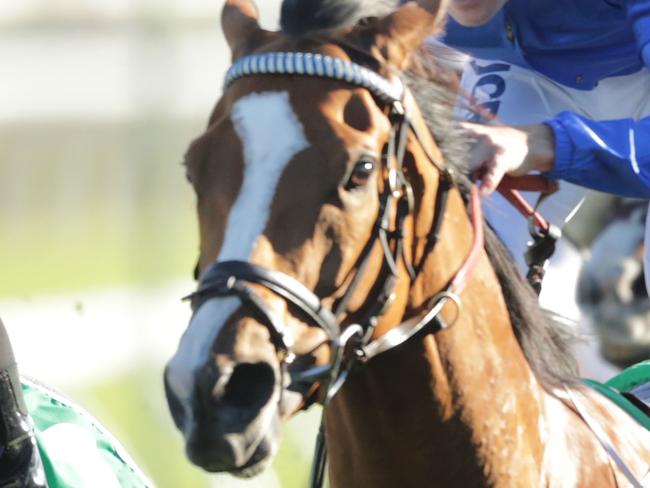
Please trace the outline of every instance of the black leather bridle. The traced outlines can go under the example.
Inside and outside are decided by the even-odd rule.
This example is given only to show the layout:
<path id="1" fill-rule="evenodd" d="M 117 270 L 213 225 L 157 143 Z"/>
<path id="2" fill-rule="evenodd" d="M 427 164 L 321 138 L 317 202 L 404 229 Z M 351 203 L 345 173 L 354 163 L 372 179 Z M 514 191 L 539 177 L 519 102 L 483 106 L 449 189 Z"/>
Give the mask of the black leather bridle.
<path id="1" fill-rule="evenodd" d="M 356 272 L 343 296 L 332 311 L 323 306 L 320 298 L 297 280 L 283 273 L 244 261 L 216 261 L 202 273 L 197 291 L 189 295 L 198 309 L 206 299 L 218 296 L 236 296 L 267 329 L 280 361 L 283 374 L 294 358 L 292 350 L 293 341 L 288 330 L 276 320 L 268 305 L 251 284 L 259 285 L 271 291 L 298 309 L 310 323 L 322 329 L 326 334 L 331 347 L 330 365 L 310 369 L 291 378 L 292 382 L 320 382 L 326 389 L 322 402 L 324 407 L 342 386 L 353 362 L 365 362 L 405 342 L 425 328 L 434 332 L 449 327 L 439 313 L 448 301 L 454 302 L 460 314 L 461 302 L 458 296 L 474 266 L 478 248 L 482 248 L 482 219 L 479 205 L 472 205 L 473 218 L 481 223 L 474 226 L 474 243 L 467 260 L 446 288 L 429 301 L 427 312 L 400 324 L 379 338 L 373 339 L 374 330 L 379 318 L 390 306 L 394 298 L 400 261 L 405 267 L 412 282 L 421 271 L 425 260 L 439 239 L 449 191 L 455 184 L 452 170 L 439 164 L 429 152 L 403 104 L 404 89 L 400 79 L 389 80 L 364 67 L 348 61 L 311 53 L 268 53 L 240 58 L 228 71 L 225 88 L 243 76 L 276 74 L 326 78 L 340 80 L 349 84 L 366 88 L 373 94 L 379 105 L 384 107 L 391 123 L 391 133 L 382 156 L 386 176 L 380 198 L 380 211 L 370 239 L 357 261 Z M 430 161 L 438 170 L 441 176 L 436 200 L 434 218 L 421 261 L 414 264 L 406 258 L 403 241 L 403 225 L 406 218 L 414 213 L 413 191 L 403 171 L 408 133 L 413 134 Z M 378 240 L 383 250 L 384 281 L 361 319 L 343 329 L 341 319 L 347 312 L 347 304 L 365 273 L 371 253 Z M 326 459 L 323 427 L 321 423 L 312 470 L 311 487 L 322 487 Z"/>

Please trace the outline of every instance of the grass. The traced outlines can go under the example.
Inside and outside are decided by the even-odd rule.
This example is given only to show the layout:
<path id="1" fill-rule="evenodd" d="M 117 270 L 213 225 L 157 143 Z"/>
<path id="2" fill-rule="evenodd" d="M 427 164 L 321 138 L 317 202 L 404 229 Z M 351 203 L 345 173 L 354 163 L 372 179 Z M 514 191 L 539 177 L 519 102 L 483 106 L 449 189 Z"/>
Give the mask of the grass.
<path id="1" fill-rule="evenodd" d="M 187 143 L 200 130 L 197 123 L 145 121 L 129 123 L 97 123 L 90 121 L 62 124 L 31 124 L 0 127 L 0 228 L 4 229 L 0 237 L 0 297 L 21 296 L 118 284 L 149 284 L 180 276 L 190 276 L 197 254 L 197 228 L 192 191 L 185 180 L 180 162 Z"/>
<path id="2" fill-rule="evenodd" d="M 164 403 L 159 371 L 152 367 L 141 367 L 130 372 L 93 385 L 73 393 L 74 397 L 99 419 L 123 445 L 140 466 L 151 478 L 158 488 L 206 488 L 212 486 L 249 486 L 253 488 L 266 488 L 258 478 L 243 482 L 221 476 L 207 475 L 193 466 L 185 459 L 180 435 L 175 431 Z M 311 448 L 318 420 L 318 410 L 305 414 L 301 414 L 284 427 L 285 435 L 272 468 L 282 488 L 304 488 L 308 483 Z M 223 481 L 215 484 L 214 479 Z"/>
<path id="3" fill-rule="evenodd" d="M 0 260 L 3 278 L 0 282 L 0 297 L 21 296 L 125 284 L 152 284 L 159 283 L 174 277 L 190 275 L 197 255 L 196 232 L 190 215 L 170 215 L 165 217 L 140 209 L 128 224 L 115 214 L 96 212 L 76 216 L 64 225 L 44 219 L 33 218 L 28 222 L 11 226 L 11 237 L 0 240 Z"/>
<path id="4" fill-rule="evenodd" d="M 183 487 L 208 488 L 209 484 L 207 477 L 183 458 L 180 436 L 173 429 L 167 412 L 163 411 L 164 402 L 160 385 L 160 375 L 154 370 L 145 368 L 95 384 L 74 394 L 87 409 L 100 420 L 123 445 L 138 464 L 159 488 L 176 488 Z"/>

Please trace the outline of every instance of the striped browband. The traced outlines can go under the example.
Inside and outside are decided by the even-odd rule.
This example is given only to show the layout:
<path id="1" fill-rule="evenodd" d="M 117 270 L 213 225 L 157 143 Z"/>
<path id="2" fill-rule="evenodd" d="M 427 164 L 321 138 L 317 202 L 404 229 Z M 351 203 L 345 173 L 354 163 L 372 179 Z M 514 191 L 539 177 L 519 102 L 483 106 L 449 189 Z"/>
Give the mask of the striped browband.
<path id="1" fill-rule="evenodd" d="M 227 71 L 224 83 L 224 89 L 240 78 L 252 75 L 278 74 L 285 75 L 295 75 L 339 80 L 368 89 L 373 94 L 384 101 L 391 102 L 401 101 L 404 93 L 404 86 L 398 76 L 392 81 L 367 68 L 353 62 L 321 54 L 296 52 L 269 52 L 271 53 L 255 54 L 239 58 Z"/>

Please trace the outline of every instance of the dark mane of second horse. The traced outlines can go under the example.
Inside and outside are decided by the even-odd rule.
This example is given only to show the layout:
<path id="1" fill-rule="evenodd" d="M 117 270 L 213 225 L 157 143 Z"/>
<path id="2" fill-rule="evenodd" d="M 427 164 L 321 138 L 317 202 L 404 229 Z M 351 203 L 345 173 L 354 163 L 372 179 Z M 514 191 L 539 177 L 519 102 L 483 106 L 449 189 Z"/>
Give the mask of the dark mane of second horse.
<path id="1" fill-rule="evenodd" d="M 548 320 L 538 305 L 537 297 L 517 269 L 509 252 L 487 224 L 485 249 L 497 274 L 508 308 L 515 334 L 530 365 L 537 377 L 547 389 L 576 382 L 576 367 L 570 352 L 571 333 L 560 325 Z M 423 116 L 448 165 L 462 169 L 467 153 L 467 137 L 453 120 L 453 107 L 456 96 L 457 81 L 455 75 L 435 63 L 435 54 L 425 48 L 414 56 L 413 69 L 404 75 L 408 85 L 417 101 Z M 352 25 L 362 18 L 382 15 L 402 2 L 395 0 L 283 0 L 280 26 L 286 34 L 296 37 L 314 32 L 320 32 Z M 471 183 L 459 170 L 459 187 L 466 201 Z"/>

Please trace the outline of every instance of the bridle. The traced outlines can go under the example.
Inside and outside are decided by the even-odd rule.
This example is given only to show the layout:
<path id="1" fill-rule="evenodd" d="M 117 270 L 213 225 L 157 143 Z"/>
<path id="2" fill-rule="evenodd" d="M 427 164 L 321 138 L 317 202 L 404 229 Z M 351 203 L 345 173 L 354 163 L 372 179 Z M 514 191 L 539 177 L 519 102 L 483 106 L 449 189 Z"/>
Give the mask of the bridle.
<path id="1" fill-rule="evenodd" d="M 310 383 L 322 381 L 326 390 L 322 403 L 325 407 L 344 383 L 353 364 L 365 362 L 404 343 L 424 329 L 434 333 L 445 329 L 455 322 L 462 308 L 460 294 L 471 276 L 483 245 L 483 221 L 478 192 L 472 187 L 470 206 L 474 234 L 471 248 L 464 262 L 446 287 L 428 301 L 426 312 L 403 322 L 375 340 L 373 334 L 380 317 L 391 305 L 395 297 L 399 263 L 403 264 L 413 282 L 423 268 L 424 262 L 439 240 L 449 192 L 456 185 L 453 170 L 439 164 L 429 151 L 404 104 L 405 88 L 398 76 L 391 80 L 359 64 L 326 55 L 297 52 L 275 52 L 246 56 L 236 61 L 226 74 L 224 90 L 242 77 L 265 75 L 286 75 L 332 79 L 368 89 L 387 114 L 391 124 L 390 138 L 382 155 L 386 175 L 380 199 L 380 211 L 370 239 L 357 260 L 356 272 L 347 289 L 332 311 L 322 305 L 321 299 L 297 280 L 283 273 L 244 261 L 216 261 L 202 273 L 197 290 L 189 296 L 198 308 L 206 299 L 218 296 L 236 296 L 268 330 L 279 358 L 283 375 L 295 357 L 292 351 L 293 340 L 289 332 L 274 316 L 269 306 L 251 284 L 259 285 L 278 295 L 302 313 L 310 323 L 322 329 L 326 334 L 331 347 L 330 365 L 312 368 L 291 378 L 293 383 Z M 410 263 L 404 249 L 404 220 L 414 213 L 413 190 L 403 171 L 403 165 L 409 132 L 413 135 L 429 160 L 441 175 L 436 199 L 434 218 L 420 263 Z M 340 318 L 347 312 L 347 304 L 364 275 L 377 240 L 383 250 L 384 282 L 362 318 L 342 330 Z M 319 487 L 323 485 L 326 456 L 322 421 L 312 468 L 311 487 Z M 456 315 L 450 324 L 439 314 L 448 301 L 456 305 Z"/>

